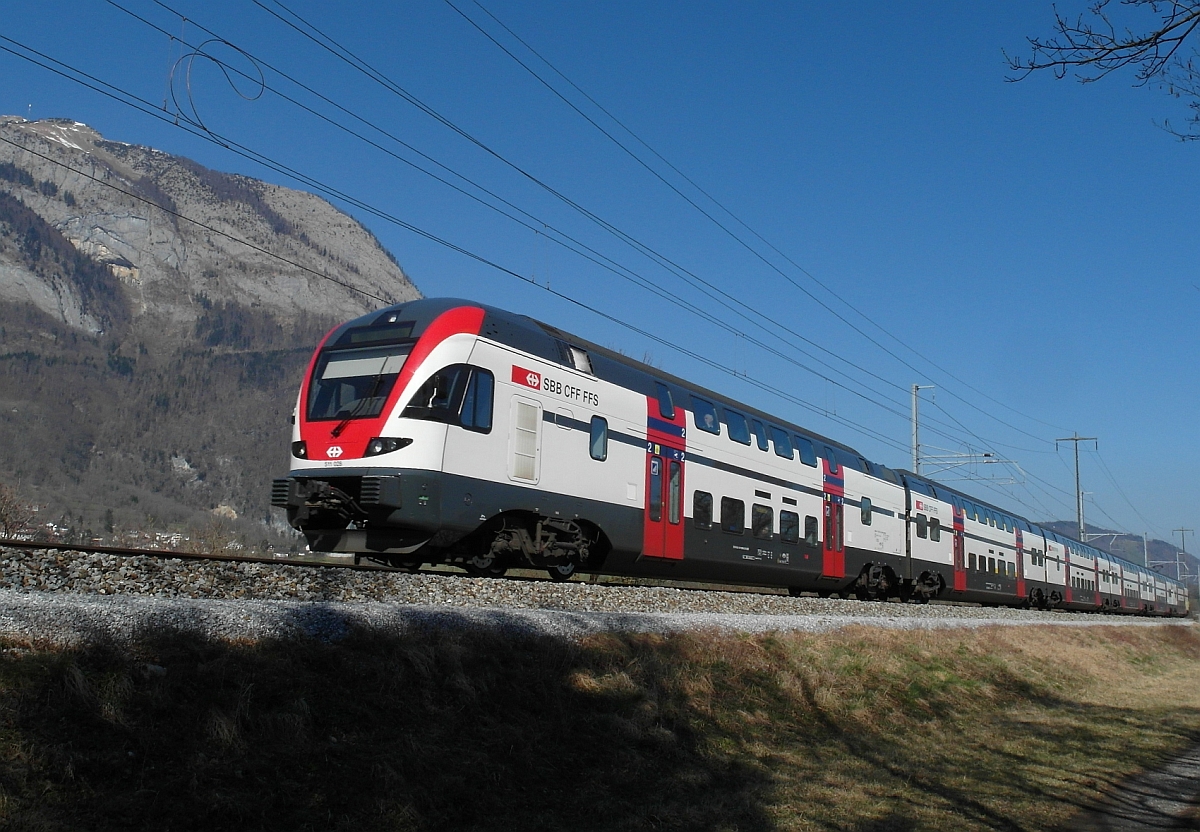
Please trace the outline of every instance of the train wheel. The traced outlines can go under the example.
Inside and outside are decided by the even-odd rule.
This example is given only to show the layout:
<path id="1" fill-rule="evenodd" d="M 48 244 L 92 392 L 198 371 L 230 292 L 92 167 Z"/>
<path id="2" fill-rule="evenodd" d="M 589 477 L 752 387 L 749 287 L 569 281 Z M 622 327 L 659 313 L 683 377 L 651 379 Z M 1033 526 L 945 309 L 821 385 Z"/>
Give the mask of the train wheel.
<path id="1" fill-rule="evenodd" d="M 394 567 L 408 573 L 415 573 L 419 572 L 424 562 L 411 560 L 399 560 L 393 562 Z"/>
<path id="2" fill-rule="evenodd" d="M 558 582 L 564 582 L 570 580 L 574 575 L 576 571 L 576 564 L 568 562 L 563 564 L 554 565 L 547 567 L 547 571 L 553 581 Z"/>
<path id="3" fill-rule="evenodd" d="M 502 577 L 508 569 L 493 552 L 489 552 L 474 557 L 462 563 L 462 567 L 473 577 Z"/>

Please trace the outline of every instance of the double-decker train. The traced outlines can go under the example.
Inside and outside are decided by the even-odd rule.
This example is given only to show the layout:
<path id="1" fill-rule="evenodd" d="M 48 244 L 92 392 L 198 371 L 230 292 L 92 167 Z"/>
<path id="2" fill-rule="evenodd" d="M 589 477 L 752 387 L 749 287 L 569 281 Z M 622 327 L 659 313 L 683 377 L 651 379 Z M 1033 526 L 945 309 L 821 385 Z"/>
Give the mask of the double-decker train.
<path id="1" fill-rule="evenodd" d="M 1025 520 L 1017 514 L 916 474 L 871 462 L 850 447 L 527 317 L 457 299 L 424 299 L 389 307 L 343 324 L 327 334 L 311 360 L 295 409 L 290 473 L 272 484 L 272 499 L 316 551 L 351 553 L 410 570 L 429 563 L 455 564 L 473 575 L 500 575 L 512 567 L 543 569 L 560 581 L 580 572 L 699 582 L 743 584 L 865 599 L 946 600 L 1091 611 L 1184 615 L 1189 606 L 1182 583 Z"/>

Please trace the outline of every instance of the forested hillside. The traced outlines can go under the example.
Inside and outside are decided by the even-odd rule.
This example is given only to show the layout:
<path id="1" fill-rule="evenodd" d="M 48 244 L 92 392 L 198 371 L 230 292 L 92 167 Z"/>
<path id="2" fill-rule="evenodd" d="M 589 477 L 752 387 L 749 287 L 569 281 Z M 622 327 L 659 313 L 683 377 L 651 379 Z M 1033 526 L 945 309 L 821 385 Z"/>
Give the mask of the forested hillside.
<path id="1" fill-rule="evenodd" d="M 333 324 L 391 302 L 419 296 L 392 256 L 358 223 L 312 195 L 206 169 L 194 162 L 145 148 L 111 142 L 75 122 L 0 118 L 0 207 L 0 482 L 18 486 L 21 496 L 38 506 L 38 519 L 98 534 L 119 528 L 192 529 L 236 513 L 239 533 L 255 542 L 280 523 L 269 510 L 269 479 L 286 471 L 290 415 L 303 369 L 314 345 Z"/>

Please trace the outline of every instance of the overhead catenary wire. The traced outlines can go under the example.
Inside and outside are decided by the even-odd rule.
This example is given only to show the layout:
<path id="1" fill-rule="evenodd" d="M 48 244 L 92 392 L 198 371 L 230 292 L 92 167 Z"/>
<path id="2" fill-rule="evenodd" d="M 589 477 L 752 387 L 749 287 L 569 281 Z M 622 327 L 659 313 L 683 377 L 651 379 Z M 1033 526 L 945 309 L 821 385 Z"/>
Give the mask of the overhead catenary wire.
<path id="1" fill-rule="evenodd" d="M 739 373 L 735 368 L 729 367 L 689 349 L 681 347 L 657 335 L 604 312 L 562 292 L 542 286 L 532 279 L 497 266 L 508 275 L 531 284 L 567 302 L 657 343 L 677 351 L 714 369 L 739 378 L 756 387 L 793 402 L 814 412 L 821 413 L 819 409 L 780 389 L 752 377 Z M 179 212 L 166 209 L 150 199 L 127 190 L 61 161 L 32 150 L 18 143 L 0 136 L 1 141 L 119 192 L 133 199 L 138 200 L 181 219 L 245 245 L 311 272 L 316 276 L 341 282 L 289 260 L 267 250 L 189 217 Z M 844 418 L 838 418 L 839 423 L 902 449 L 901 445 L 888 437 Z M 363 292 L 369 296 L 387 303 L 386 299 Z"/>
<path id="2" fill-rule="evenodd" d="M 644 332 L 640 332 L 643 336 L 648 337 L 655 341 L 676 350 L 676 348 L 674 345 L 664 342 L 660 339 L 656 338 L 649 334 Z M 483 262 L 490 266 L 494 266 L 504 271 L 503 267 L 497 266 L 499 265 L 486 260 L 487 259 L 483 259 L 479 262 Z M 774 388 L 769 385 L 760 388 L 769 391 L 774 390 L 778 392 L 777 388 Z M 718 364 L 713 364 L 713 366 L 724 371 L 728 372 L 728 368 L 725 368 Z M 508 273 L 521 279 L 526 279 L 521 275 L 519 275 L 514 272 L 509 271 Z M 738 378 L 742 378 L 743 376 L 741 373 L 733 372 L 731 374 Z M 579 304 L 584 308 L 594 312 L 597 311 L 589 307 L 584 304 Z M 806 404 L 794 398 L 789 396 L 788 398 L 791 400 L 801 404 Z M 255 160 L 261 163 L 266 164 L 266 162 L 262 160 L 268 157 L 264 157 Z M 703 360 L 703 358 L 694 354 L 691 357 L 698 360 Z M 823 415 L 829 415 L 822 413 L 824 412 L 814 409 L 810 408 L 813 412 L 820 413 Z M 624 323 L 616 320 L 615 318 L 609 318 L 616 323 L 621 323 L 619 324 L 624 325 Z M 959 426 L 966 430 L 966 427 L 960 421 Z M 386 301 L 386 300 L 377 296 L 371 295 L 377 299 Z M 285 175 L 292 175 L 292 173 L 288 173 L 284 171 L 280 170 L 279 172 L 285 172 Z M 560 297 L 564 297 L 559 293 L 555 292 L 551 294 L 559 295 Z M 354 287 L 347 287 L 353 289 L 356 291 L 361 291 Z M 857 426 L 856 429 L 860 429 L 864 426 Z M 439 242 L 444 242 L 446 241 L 436 240 Z M 222 144 L 219 140 L 217 144 Z M 462 253 L 467 253 L 464 249 Z M 755 381 L 756 386 L 761 386 L 756 383 Z M 415 229 L 409 228 L 410 231 Z M 436 238 L 430 237 L 431 240 Z M 573 301 L 574 303 L 573 299 L 566 298 Z M 274 169 L 279 170 L 279 167 Z M 879 436 L 879 433 L 874 435 Z M 227 147 L 229 145 L 222 145 Z M 222 233 L 221 231 L 216 233 Z M 292 265 L 298 265 L 297 263 Z M 185 217 L 184 219 L 189 219 Z M 869 433 L 865 435 L 870 435 Z M 339 281 L 334 281 L 337 282 Z M 604 316 L 607 317 L 609 316 Z M 895 443 L 890 443 L 893 444 Z"/>
<path id="3" fill-rule="evenodd" d="M 628 126 L 605 108 L 477 0 L 471 1 L 540 61 L 683 180 L 777 255 L 879 331 L 920 359 L 971 391 L 1011 412 L 1049 427 L 1054 425 L 1025 413 L 973 386 L 911 346 L 858 308 L 772 243 L 655 149 Z M 660 181 L 747 250 L 812 300 L 887 354 L 915 372 L 920 371 L 863 331 L 802 286 L 690 197 L 685 194 L 651 165 L 599 124 L 462 10 L 451 0 L 443 0 L 457 13 L 575 112 Z M 968 401 L 951 390 L 947 392 L 972 408 L 1013 430 L 1025 432 Z M 284 6 L 279 0 L 273 0 L 277 5 Z M 1026 433 L 1037 440 L 1042 438 Z"/>
<path id="4" fill-rule="evenodd" d="M 1130 499 L 1120 484 L 1119 479 L 1113 475 L 1102 455 L 1096 450 L 1085 449 L 1085 452 L 1094 455 L 1100 465 L 1102 471 L 1110 483 L 1142 523 L 1146 530 L 1162 536 L 1161 530 L 1155 528 L 1153 524 L 1141 513 Z"/>
<path id="5" fill-rule="evenodd" d="M 800 398 L 762 380 L 740 373 L 735 369 L 679 345 L 589 305 L 563 292 L 539 285 L 532 279 L 430 233 L 414 226 L 409 229 L 508 275 L 538 288 L 556 297 L 703 364 L 740 380 L 819 415 L 825 415 L 845 427 L 861 434 L 902 450 L 903 446 L 890 437 L 845 417 L 827 414 Z M 63 162 L 41 154 L 11 140 L 0 137 L 2 141 L 119 192 L 232 240 L 243 243 L 264 253 L 305 269 L 322 278 L 330 279 L 356 291 L 362 290 L 301 265 L 179 213 L 165 209 L 152 200 L 122 188 Z M 391 304 L 391 300 L 364 292 L 367 296 Z M 24 57 L 5 47 L 0 46 L 1 50 Z M 161 117 L 163 113 L 151 111 L 151 115 Z M 105 91 L 87 85 L 100 93 Z M 198 136 L 204 137 L 204 132 L 196 132 Z M 11 40 L 0 35 L 0 40 Z"/>
<path id="6" fill-rule="evenodd" d="M 849 360 L 844 356 L 784 325 L 777 320 L 762 313 L 689 270 L 605 220 L 517 164 L 419 99 L 402 86 L 375 68 L 279 0 L 269 0 L 294 21 L 257 0 L 251 0 L 254 4 L 286 25 L 424 113 L 561 201 L 678 277 L 686 276 L 699 281 L 731 302 L 760 317 L 829 356 L 903 392 L 905 388 Z M 796 283 L 798 288 L 861 335 L 886 351 L 888 350 Z M 1001 424 L 1038 441 L 1047 440 L 998 419 Z M 964 404 L 994 419 L 994 415 L 964 400 Z M 898 356 L 892 356 L 915 372 L 921 372 Z M 778 271 L 777 267 L 767 262 L 770 267 Z M 793 280 L 781 272 L 784 279 Z"/>
<path id="7" fill-rule="evenodd" d="M 538 224 L 562 236 L 567 242 L 551 237 L 555 243 L 639 286 L 690 314 L 695 314 L 730 333 L 744 337 L 757 347 L 900 418 L 905 418 L 899 402 L 891 398 L 894 407 L 889 408 L 870 396 L 806 365 L 755 338 L 747 336 L 727 323 L 662 289 L 647 279 L 522 209 L 415 148 L 240 47 L 229 43 L 217 33 L 193 20 L 187 19 L 193 26 L 232 48 L 249 59 L 264 66 L 346 114 L 378 131 L 451 174 L 477 188 L 523 215 L 528 222 L 512 215 L 430 171 L 391 151 L 368 138 L 265 83 L 262 78 L 252 78 L 212 56 L 204 56 L 218 65 L 226 77 L 231 72 L 241 74 L 292 104 L 359 139 L 527 228 L 536 232 Z M 714 294 L 715 287 L 707 281 L 689 281 L 691 285 L 722 306 L 803 355 L 833 370 L 826 362 L 761 324 L 762 314 L 727 293 Z M 848 361 L 795 331 L 785 327 L 788 333 L 882 382 L 900 390 L 900 386 Z M 169 32 L 113 0 L 106 0 L 109 4 L 168 37 L 173 37 Z M 193 121 L 194 125 L 218 138 L 221 146 L 230 147 L 232 140 L 218 136 L 201 122 Z M 182 14 L 159 0 L 153 0 L 158 6 L 182 18 Z M 952 441 L 959 441 L 957 436 L 938 429 L 937 434 Z M 861 382 L 855 381 L 875 396 L 886 395 Z M 942 427 L 953 429 L 951 425 L 937 420 Z M 349 197 L 339 192 L 338 197 L 351 201 Z M 743 308 L 734 308 L 730 301 Z M 184 44 L 194 49 L 202 48 Z"/>
<path id="8" fill-rule="evenodd" d="M 903 391 L 901 386 L 870 371 L 835 352 L 772 319 L 745 303 L 735 296 L 720 289 L 710 282 L 702 278 L 670 261 L 665 262 L 659 261 L 659 265 L 661 265 L 716 302 L 774 337 L 781 340 L 793 349 L 797 349 L 809 358 L 818 361 L 828 367 L 828 364 L 795 344 L 784 339 L 777 333 L 772 332 L 761 323 L 764 320 L 782 329 L 789 334 L 818 349 L 830 356 L 877 380 L 898 390 Z M 315 95 L 365 124 L 367 124 L 407 148 L 418 153 L 423 157 L 459 178 L 470 183 L 474 187 L 479 188 L 490 196 L 503 202 L 519 212 L 535 223 L 541 222 L 544 227 L 550 227 L 545 222 L 541 221 L 518 208 L 510 202 L 501 198 L 474 182 L 462 176 L 453 170 L 419 151 L 371 122 L 353 113 L 293 78 L 279 69 L 268 64 L 240 47 L 229 44 L 234 49 L 245 55 L 252 60 L 263 65 L 309 92 Z M 607 268 L 612 265 L 618 269 L 614 273 L 632 281 L 660 297 L 689 312 L 696 315 L 697 311 L 693 305 L 682 303 L 680 299 L 663 291 L 651 283 L 596 251 L 586 246 L 555 228 L 556 233 L 561 234 L 571 241 L 572 245 L 568 245 L 559 240 L 554 241 L 580 255 L 578 247 L 582 247 L 593 255 L 599 257 L 606 262 L 597 264 Z M 844 389 L 870 403 L 881 407 L 885 410 L 898 417 L 903 417 L 902 412 L 895 409 L 885 407 L 880 403 L 858 391 L 850 388 L 844 384 L 797 361 L 793 358 L 767 346 L 757 339 L 750 338 L 749 340 L 756 346 L 828 382 Z M 381 84 L 380 77 L 387 81 L 386 86 L 394 83 L 368 65 L 348 50 L 338 44 L 303 18 L 291 11 L 281 3 L 277 1 L 278 5 L 305 25 L 334 45 L 337 49 L 346 53 L 350 58 L 340 54 L 326 44 L 322 44 L 325 48 L 369 75 L 373 73 L 378 76 L 374 79 Z M 317 112 L 277 90 L 271 90 L 283 98 L 331 124 L 350 133 L 411 166 L 413 163 L 381 147 L 376 143 L 347 128 L 343 125 Z M 402 88 L 398 88 L 399 92 L 405 99 L 417 105 L 425 112 L 429 113 L 461 134 L 468 135 L 418 100 L 411 96 Z M 169 37 L 172 37 L 170 33 L 113 0 L 107 0 L 109 4 Z M 429 174 L 439 181 L 495 210 L 501 210 L 480 200 L 474 195 L 468 193 L 434 174 L 414 165 L 417 169 Z M 524 175 L 529 176 L 528 174 L 474 138 L 467 136 L 474 142 L 519 171 Z M 181 12 L 172 8 L 161 0 L 153 0 L 154 3 L 170 13 L 177 16 L 182 20 L 188 20 Z M 200 25 L 195 20 L 190 20 L 192 24 L 212 37 L 219 38 L 223 43 L 230 43 L 212 30 Z M 219 64 L 222 71 L 228 79 L 229 71 L 239 72 L 236 68 L 228 67 L 211 56 L 205 56 Z M 511 216 L 505 212 L 500 212 L 529 229 L 537 231 L 536 227 Z M 939 429 L 936 433 L 952 441 L 959 441 L 958 437 Z M 315 42 L 320 43 L 313 35 L 303 32 L 293 24 L 287 21 L 283 21 Z M 986 445 L 992 444 L 984 440 L 972 431 L 968 431 L 975 439 Z M 273 15 L 278 19 L 283 20 L 279 15 L 264 7 L 256 0 L 256 4 Z M 737 332 L 720 321 L 719 326 L 727 331 Z M 719 320 L 710 315 L 703 316 L 710 322 L 717 323 Z M 879 391 L 875 390 L 864 384 L 866 388 L 876 395 L 882 395 Z M 558 195 L 541 182 L 535 179 L 539 185 L 548 189 Z M 595 257 L 583 255 L 589 260 L 596 262 Z M 601 221 L 602 225 L 612 231 L 612 227 Z M 260 83 L 266 83 L 260 78 L 258 79 L 249 79 Z M 946 428 L 953 427 L 941 421 L 942 426 Z M 960 428 L 965 428 L 962 423 L 955 420 Z M 585 211 L 585 215 L 595 218 L 591 213 Z M 359 62 L 363 66 L 357 66 L 354 61 Z M 580 208 L 569 201 L 567 202 L 577 208 Z M 734 308 L 731 303 L 741 308 Z M 900 404 L 893 399 L 893 404 Z M 208 129 L 201 124 L 202 129 Z M 717 297 L 714 293 L 718 294 L 722 297 Z M 627 239 L 629 235 L 624 235 Z"/>
<path id="9" fill-rule="evenodd" d="M 338 190 L 334 189 L 291 168 L 201 126 L 180 124 L 176 119 L 168 118 L 149 103 L 66 64 L 27 47 L 21 46 L 45 58 L 117 91 L 122 95 L 128 96 L 133 101 L 125 101 L 118 96 L 100 89 L 91 84 L 84 85 L 136 108 L 149 115 L 168 122 L 197 136 L 213 142 L 230 151 L 277 171 L 332 197 L 340 199 L 408 230 L 413 230 L 431 240 L 446 245 L 483 263 L 522 279 L 524 276 L 500 266 L 492 261 L 459 248 L 441 238 L 423 231 L 393 216 Z M 754 339 L 749 339 L 765 350 L 805 370 L 826 378 L 781 352 Z M 681 305 L 685 309 L 732 333 L 738 332 L 721 320 L 700 310 Z M 652 284 L 639 279 L 639 285 L 678 305 L 679 301 Z M 826 379 L 871 403 L 883 407 L 881 403 L 869 398 L 831 379 Z M 859 425 L 862 430 L 868 430 L 868 435 L 878 438 L 883 435 Z M 56 72 L 60 71 L 34 60 L 39 65 Z M 815 408 L 810 408 L 815 414 L 830 416 Z M 0 40 L 17 43 L 1 35 Z M 4 51 L 20 55 L 12 50 L 0 47 Z M 904 415 L 898 411 L 890 410 L 897 416 Z M 71 78 L 68 74 L 60 72 L 64 77 Z M 800 401 L 789 397 L 788 401 Z M 848 425 L 857 423 L 841 422 Z"/>

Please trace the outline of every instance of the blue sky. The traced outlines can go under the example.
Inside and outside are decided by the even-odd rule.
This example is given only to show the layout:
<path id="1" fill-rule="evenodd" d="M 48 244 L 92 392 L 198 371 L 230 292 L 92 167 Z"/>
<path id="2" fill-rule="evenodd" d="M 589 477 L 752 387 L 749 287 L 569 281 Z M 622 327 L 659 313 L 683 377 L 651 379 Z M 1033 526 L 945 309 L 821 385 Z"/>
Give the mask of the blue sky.
<path id="1" fill-rule="evenodd" d="M 204 60 L 176 68 L 175 96 L 213 131 L 533 281 L 520 280 L 359 208 L 340 203 L 372 229 L 426 294 L 466 297 L 532 315 L 846 442 L 886 465 L 910 467 L 909 385 L 922 383 L 923 441 L 940 454 L 988 451 L 1015 463 L 963 466 L 936 476 L 1037 519 L 1074 518 L 1072 455 L 1052 440 L 1076 433 L 1101 440 L 1081 453 L 1089 522 L 1178 542 L 1175 527 L 1200 528 L 1196 507 L 1196 331 L 1200 145 L 1180 143 L 1155 124 L 1187 117 L 1184 105 L 1125 76 L 1086 86 L 1045 76 L 1009 84 L 1002 49 L 1020 53 L 1026 36 L 1048 34 L 1053 12 L 1045 0 L 981 3 L 555 3 L 538 0 L 487 0 L 482 5 L 590 96 L 792 262 L 770 250 L 551 72 L 471 0 L 453 2 L 763 256 L 758 257 L 674 193 L 499 50 L 444 0 L 334 5 L 288 0 L 288 6 L 495 154 L 487 152 L 288 28 L 250 0 L 163 0 L 188 22 L 150 0 L 116 1 L 195 46 L 207 38 L 200 24 L 537 218 L 524 228 L 270 93 L 246 101 Z M 8 4 L 0 33 L 162 106 L 172 64 L 187 50 L 103 0 Z M 79 119 L 112 139 L 149 145 L 220 168 L 295 186 L 287 177 L 6 53 L 0 53 L 0 113 Z M 730 294 L 784 341 L 753 327 L 530 180 L 533 176 L 674 264 Z M 266 70 L 267 83 L 409 159 L 414 153 Z M 680 301 L 672 304 L 550 241 L 566 233 Z M 575 305 L 565 295 L 724 367 L 718 369 Z M 218 44 L 207 49 L 252 73 L 249 60 Z M 748 335 L 742 338 L 690 314 L 701 309 Z M 731 372 L 788 392 L 782 398 Z M 756 348 L 752 337 L 786 358 Z"/>

